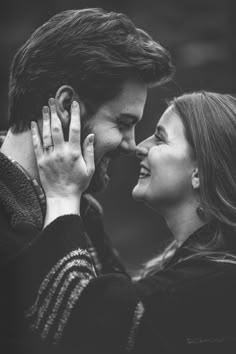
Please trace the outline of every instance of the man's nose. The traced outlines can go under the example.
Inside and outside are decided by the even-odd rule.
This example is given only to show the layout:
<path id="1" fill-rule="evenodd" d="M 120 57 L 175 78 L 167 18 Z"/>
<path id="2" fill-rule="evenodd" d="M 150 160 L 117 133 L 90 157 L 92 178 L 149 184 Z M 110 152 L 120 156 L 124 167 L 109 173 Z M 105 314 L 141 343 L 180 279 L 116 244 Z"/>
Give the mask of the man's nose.
<path id="1" fill-rule="evenodd" d="M 140 159 L 141 160 L 143 160 L 148 154 L 149 149 L 148 146 L 148 139 L 147 139 L 143 141 L 137 145 L 136 149 L 135 153 L 136 151 L 136 157 Z"/>
<path id="2" fill-rule="evenodd" d="M 124 153 L 128 155 L 134 154 L 136 149 L 135 135 L 134 130 L 127 132 L 123 138 L 122 143 L 122 149 L 123 153 Z"/>

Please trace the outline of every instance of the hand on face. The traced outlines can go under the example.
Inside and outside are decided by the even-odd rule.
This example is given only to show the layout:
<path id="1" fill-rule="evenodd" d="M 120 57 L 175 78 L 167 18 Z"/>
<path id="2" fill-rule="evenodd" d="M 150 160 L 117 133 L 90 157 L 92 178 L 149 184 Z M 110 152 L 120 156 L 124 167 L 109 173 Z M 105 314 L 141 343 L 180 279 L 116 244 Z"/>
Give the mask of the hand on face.
<path id="1" fill-rule="evenodd" d="M 47 106 L 43 108 L 43 134 L 42 142 L 37 124 L 33 121 L 31 126 L 32 138 L 42 186 L 46 194 L 46 198 L 61 198 L 76 197 L 80 198 L 83 192 L 87 189 L 95 169 L 94 162 L 94 135 L 90 134 L 86 137 L 83 143 L 83 152 L 81 151 L 80 124 L 80 111 L 78 103 L 74 101 L 71 107 L 71 118 L 69 130 L 69 138 L 67 142 L 64 139 L 61 122 L 57 115 L 54 98 L 49 100 L 50 111 Z"/>

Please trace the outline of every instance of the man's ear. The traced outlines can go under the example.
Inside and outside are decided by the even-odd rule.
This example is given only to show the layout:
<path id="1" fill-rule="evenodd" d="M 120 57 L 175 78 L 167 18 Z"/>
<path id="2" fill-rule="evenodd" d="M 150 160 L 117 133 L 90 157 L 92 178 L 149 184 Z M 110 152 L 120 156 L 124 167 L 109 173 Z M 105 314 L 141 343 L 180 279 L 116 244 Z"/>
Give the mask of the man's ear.
<path id="1" fill-rule="evenodd" d="M 192 186 L 194 190 L 196 190 L 200 188 L 200 182 L 199 173 L 199 169 L 197 168 L 195 168 L 192 174 Z"/>
<path id="2" fill-rule="evenodd" d="M 71 86 L 67 85 L 63 85 L 58 89 L 56 93 L 55 100 L 58 117 L 60 118 L 62 125 L 63 129 L 65 129 L 69 127 L 70 117 L 70 111 L 72 102 L 75 98 L 74 90 Z"/>
<path id="3" fill-rule="evenodd" d="M 86 113 L 85 106 L 78 95 L 71 86 L 67 85 L 63 85 L 57 90 L 55 98 L 56 107 L 58 116 L 61 121 L 65 140 L 68 140 L 69 131 L 69 127 L 71 112 L 71 105 L 73 101 L 74 100 L 75 100 L 79 103 L 80 109 L 80 114 L 81 120 L 85 114 Z"/>

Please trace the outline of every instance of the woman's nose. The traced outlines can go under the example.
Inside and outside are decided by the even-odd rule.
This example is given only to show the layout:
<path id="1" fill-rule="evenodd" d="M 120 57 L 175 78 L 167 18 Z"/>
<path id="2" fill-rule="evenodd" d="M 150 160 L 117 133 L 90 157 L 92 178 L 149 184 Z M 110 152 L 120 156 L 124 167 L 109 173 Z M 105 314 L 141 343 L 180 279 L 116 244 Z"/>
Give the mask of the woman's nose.
<path id="1" fill-rule="evenodd" d="M 136 150 L 136 157 L 142 160 L 143 159 L 148 155 L 148 151 L 149 151 L 147 143 L 146 145 L 146 140 L 144 140 L 144 141 L 137 145 Z"/>

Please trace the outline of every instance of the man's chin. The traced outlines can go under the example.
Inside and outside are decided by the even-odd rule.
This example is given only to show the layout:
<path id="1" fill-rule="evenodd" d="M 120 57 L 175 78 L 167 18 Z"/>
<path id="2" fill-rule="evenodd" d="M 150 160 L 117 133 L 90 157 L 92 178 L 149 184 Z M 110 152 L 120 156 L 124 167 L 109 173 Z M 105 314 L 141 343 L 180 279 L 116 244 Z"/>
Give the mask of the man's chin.
<path id="1" fill-rule="evenodd" d="M 94 175 L 86 192 L 86 193 L 95 194 L 101 192 L 102 192 L 106 189 L 110 181 L 110 177 L 106 174 L 101 177 L 101 176 Z"/>
<path id="2" fill-rule="evenodd" d="M 117 159 L 120 155 L 120 151 L 118 149 L 111 152 L 108 156 L 108 154 L 103 157 L 100 162 L 96 165 L 95 170 L 95 172 L 89 186 L 87 190 L 87 192 L 92 194 L 104 191 L 107 187 L 110 181 L 110 178 L 108 174 L 108 169 L 110 161 L 113 160 Z"/>

